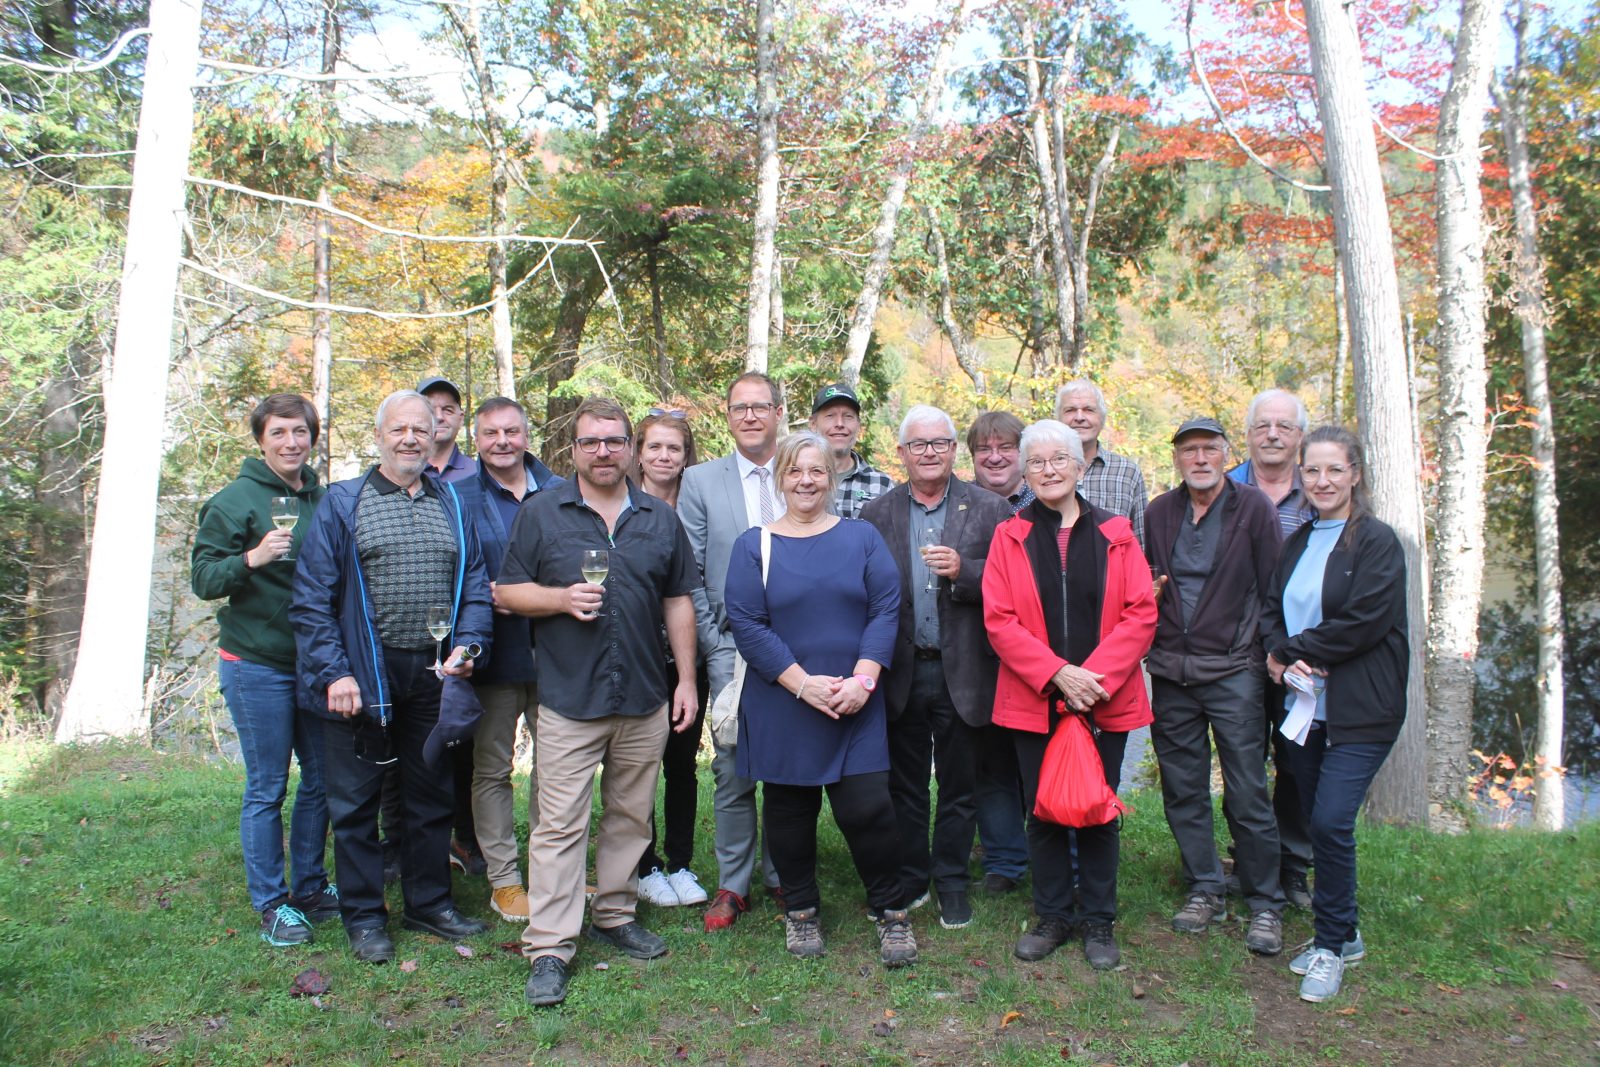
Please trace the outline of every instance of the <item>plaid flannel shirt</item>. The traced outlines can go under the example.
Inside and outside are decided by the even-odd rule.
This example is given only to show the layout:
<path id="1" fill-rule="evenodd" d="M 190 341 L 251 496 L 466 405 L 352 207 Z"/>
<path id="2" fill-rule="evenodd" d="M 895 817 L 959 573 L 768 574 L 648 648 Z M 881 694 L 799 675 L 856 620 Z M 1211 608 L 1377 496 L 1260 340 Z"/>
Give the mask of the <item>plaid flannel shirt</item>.
<path id="1" fill-rule="evenodd" d="M 1148 494 L 1142 472 L 1133 461 L 1109 451 L 1102 444 L 1079 482 L 1079 491 L 1092 504 L 1111 512 L 1124 515 L 1130 519 L 1136 537 L 1143 548 L 1145 529 L 1144 517 Z"/>
<path id="2" fill-rule="evenodd" d="M 897 484 L 891 476 L 870 466 L 856 453 L 851 451 L 855 466 L 850 472 L 840 477 L 836 497 L 837 512 L 843 518 L 858 519 L 862 507 L 868 502 L 886 493 Z"/>

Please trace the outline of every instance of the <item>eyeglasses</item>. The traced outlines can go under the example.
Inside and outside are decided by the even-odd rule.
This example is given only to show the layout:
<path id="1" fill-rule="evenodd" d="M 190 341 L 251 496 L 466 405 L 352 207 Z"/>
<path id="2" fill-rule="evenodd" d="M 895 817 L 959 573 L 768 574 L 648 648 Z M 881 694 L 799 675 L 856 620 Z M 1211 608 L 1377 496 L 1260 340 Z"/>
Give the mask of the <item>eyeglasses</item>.
<path id="1" fill-rule="evenodd" d="M 1297 422 L 1278 420 L 1276 421 L 1259 421 L 1249 426 L 1249 433 L 1258 434 L 1274 431 L 1280 434 L 1288 434 L 1300 432 L 1301 428 Z"/>
<path id="2" fill-rule="evenodd" d="M 777 405 L 767 402 L 743 403 L 733 404 L 728 407 L 728 414 L 735 419 L 744 419 L 748 414 L 764 420 L 773 413 Z"/>
<path id="3" fill-rule="evenodd" d="M 653 417 L 667 417 L 680 420 L 687 419 L 687 413 L 679 409 L 665 409 L 657 407 L 653 407 L 648 410 L 647 415 Z"/>
<path id="4" fill-rule="evenodd" d="M 1016 455 L 1019 449 L 1017 444 L 1008 443 L 997 445 L 980 445 L 973 452 L 974 458 L 982 458 L 989 455 Z"/>
<path id="5" fill-rule="evenodd" d="M 1025 464 L 1027 470 L 1031 473 L 1041 473 L 1048 467 L 1057 470 L 1064 470 L 1069 469 L 1069 465 L 1077 460 L 1068 452 L 1062 451 L 1046 458 L 1029 458 Z"/>
<path id="6" fill-rule="evenodd" d="M 1336 465 L 1331 465 L 1327 467 L 1303 466 L 1299 469 L 1304 482 L 1314 483 L 1320 480 L 1324 475 L 1330 480 L 1338 480 L 1343 478 L 1354 470 L 1354 466 Z"/>
<path id="7" fill-rule="evenodd" d="M 628 446 L 630 438 L 626 436 L 610 436 L 606 437 L 584 437 L 576 438 L 574 443 L 579 450 L 586 454 L 594 454 L 600 451 L 602 444 L 608 453 L 625 451 Z"/>
<path id="8" fill-rule="evenodd" d="M 939 439 L 918 439 L 906 441 L 903 445 L 911 455 L 920 456 L 931 450 L 935 455 L 943 455 L 949 452 L 954 448 L 956 441 L 952 438 L 941 438 Z"/>

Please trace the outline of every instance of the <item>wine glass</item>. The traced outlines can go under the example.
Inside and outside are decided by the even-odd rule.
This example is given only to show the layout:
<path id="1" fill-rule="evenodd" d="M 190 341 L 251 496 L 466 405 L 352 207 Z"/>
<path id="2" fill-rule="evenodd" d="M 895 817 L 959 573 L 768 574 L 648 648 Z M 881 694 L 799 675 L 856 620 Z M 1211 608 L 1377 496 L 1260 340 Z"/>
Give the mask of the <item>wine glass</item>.
<path id="1" fill-rule="evenodd" d="M 430 668 L 436 672 L 442 671 L 444 665 L 442 661 L 442 642 L 449 634 L 451 629 L 450 608 L 446 605 L 436 605 L 428 608 L 427 615 L 427 630 L 436 643 L 436 661 Z"/>
<path id="2" fill-rule="evenodd" d="M 585 581 L 594 584 L 603 584 L 609 572 L 609 552 L 605 550 L 590 549 L 583 552 L 581 564 L 581 572 Z M 599 612 L 592 612 L 589 616 L 594 617 Z"/>
<path id="3" fill-rule="evenodd" d="M 940 532 L 931 527 L 922 529 L 919 551 L 925 563 L 930 549 L 938 545 Z M 937 590 L 937 575 L 928 567 L 927 572 L 927 579 L 924 589 L 931 592 Z"/>
<path id="4" fill-rule="evenodd" d="M 276 496 L 272 498 L 270 514 L 275 528 L 279 530 L 291 530 L 296 526 L 299 515 L 299 497 L 291 496 Z M 280 559 L 284 561 L 293 561 L 292 555 L 287 552 Z"/>

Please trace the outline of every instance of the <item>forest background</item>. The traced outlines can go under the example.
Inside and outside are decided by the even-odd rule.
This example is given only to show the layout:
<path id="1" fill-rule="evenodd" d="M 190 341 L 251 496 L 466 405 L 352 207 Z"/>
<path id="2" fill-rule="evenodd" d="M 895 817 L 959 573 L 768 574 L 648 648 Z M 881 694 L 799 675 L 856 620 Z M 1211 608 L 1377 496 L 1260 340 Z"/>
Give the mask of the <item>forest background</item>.
<path id="1" fill-rule="evenodd" d="M 754 361 L 785 383 L 794 424 L 820 385 L 859 378 L 869 460 L 894 471 L 894 427 L 911 403 L 937 403 L 962 425 L 988 407 L 1045 417 L 1057 383 L 1089 375 L 1107 390 L 1110 446 L 1139 460 L 1153 491 L 1171 485 L 1170 429 L 1190 414 L 1216 414 L 1241 444 L 1248 397 L 1274 385 L 1295 391 L 1317 419 L 1354 420 L 1354 388 L 1317 109 L 1296 5 L 1012 2 L 977 5 L 548 2 L 215 0 L 206 4 L 169 408 L 148 414 L 148 446 L 163 453 L 160 536 L 145 705 L 159 734 L 219 727 L 207 610 L 187 594 L 187 546 L 198 504 L 230 479 L 251 449 L 244 418 L 266 392 L 314 394 L 329 412 L 324 462 L 337 478 L 369 461 L 376 400 L 436 372 L 463 384 L 468 404 L 511 391 L 530 408 L 545 458 L 559 467 L 578 398 L 602 391 L 639 413 L 656 403 L 690 411 L 704 457 L 727 452 L 721 390 Z M 8 732 L 55 723 L 76 663 L 140 95 L 148 5 L 117 0 L 42 0 L 5 5 L 0 29 L 0 703 Z M 1600 519 L 1599 429 L 1600 245 L 1600 5 L 1534 10 L 1524 54 L 1558 453 L 1569 774 L 1592 776 L 1600 749 L 1597 523 Z M 1497 110 L 1482 137 L 1488 273 L 1488 595 L 1480 626 L 1473 745 L 1528 765 L 1535 703 L 1530 423 L 1512 294 L 1511 201 Z M 1434 145 L 1453 46 L 1455 9 L 1375 0 L 1357 8 L 1396 251 L 1424 492 L 1430 507 L 1441 469 Z M 763 225 L 773 236 L 770 268 L 752 269 Z M 574 244 L 482 240 L 488 234 L 566 238 Z M 1197 94 L 1198 69 L 1208 70 L 1214 110 Z"/>

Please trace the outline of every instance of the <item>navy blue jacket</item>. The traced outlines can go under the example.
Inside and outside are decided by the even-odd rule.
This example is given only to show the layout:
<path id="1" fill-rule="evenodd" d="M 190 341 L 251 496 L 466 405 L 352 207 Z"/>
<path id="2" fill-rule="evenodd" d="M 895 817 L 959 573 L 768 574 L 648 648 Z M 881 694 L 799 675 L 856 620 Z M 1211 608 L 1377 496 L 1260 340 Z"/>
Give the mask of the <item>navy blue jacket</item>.
<path id="1" fill-rule="evenodd" d="M 505 555 L 510 532 L 504 524 L 500 507 L 495 497 L 498 487 L 490 483 L 491 475 L 480 461 L 476 475 L 453 483 L 461 498 L 463 508 L 471 524 L 475 526 L 490 580 L 497 580 Z M 475 668 L 471 681 L 476 685 L 531 683 L 536 679 L 530 619 L 526 616 L 495 613 L 493 619 L 494 663 L 487 669 Z M 534 490 L 523 497 L 523 507 L 538 494 L 563 484 L 564 480 L 531 454 L 524 454 L 524 465 Z"/>
<path id="2" fill-rule="evenodd" d="M 340 718 L 327 711 L 326 694 L 329 684 L 350 675 L 359 683 L 363 712 L 387 719 L 390 702 L 383 650 L 359 558 L 355 535 L 359 499 L 371 471 L 361 476 L 332 484 L 313 517 L 311 527 L 300 547 L 288 617 L 295 633 L 297 652 L 297 694 L 301 705 L 331 718 Z M 488 574 L 474 523 L 465 520 L 462 498 L 450 484 L 441 482 L 431 469 L 421 475 L 436 490 L 457 533 L 457 561 L 452 626 L 446 649 L 477 642 L 483 649 L 475 664 L 475 671 L 489 664 L 492 645 L 492 611 Z"/>

